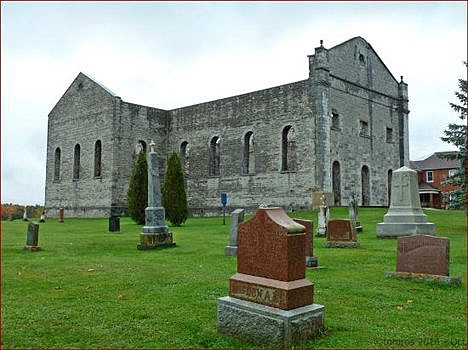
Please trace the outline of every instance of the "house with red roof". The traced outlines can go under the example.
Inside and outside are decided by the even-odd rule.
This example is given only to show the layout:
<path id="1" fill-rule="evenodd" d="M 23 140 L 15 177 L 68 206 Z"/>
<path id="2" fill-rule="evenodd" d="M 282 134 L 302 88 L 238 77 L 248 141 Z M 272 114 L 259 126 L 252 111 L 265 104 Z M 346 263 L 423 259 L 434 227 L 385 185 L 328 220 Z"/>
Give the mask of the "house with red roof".
<path id="1" fill-rule="evenodd" d="M 418 172 L 418 180 L 419 194 L 422 207 L 439 208 L 445 208 L 450 199 L 448 194 L 452 191 L 458 189 L 458 187 L 450 184 L 444 184 L 448 177 L 454 175 L 459 168 L 460 164 L 457 151 L 452 151 L 448 152 L 437 152 L 422 160 L 414 161 L 409 161 L 409 167 Z"/>

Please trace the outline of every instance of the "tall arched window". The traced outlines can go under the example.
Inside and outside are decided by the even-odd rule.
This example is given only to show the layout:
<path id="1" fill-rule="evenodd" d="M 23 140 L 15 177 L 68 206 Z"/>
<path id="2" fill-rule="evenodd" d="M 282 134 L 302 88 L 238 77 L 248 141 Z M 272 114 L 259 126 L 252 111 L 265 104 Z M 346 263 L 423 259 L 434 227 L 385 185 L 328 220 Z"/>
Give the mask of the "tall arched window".
<path id="1" fill-rule="evenodd" d="M 187 141 L 185 141 L 181 143 L 179 153 L 180 165 L 181 163 L 182 170 L 185 176 L 189 176 L 189 146 Z"/>
<path id="2" fill-rule="evenodd" d="M 209 175 L 212 176 L 219 176 L 220 174 L 220 145 L 221 139 L 216 136 L 211 139 L 209 149 Z"/>
<path id="3" fill-rule="evenodd" d="M 295 171 L 297 166 L 296 157 L 296 144 L 295 131 L 292 126 L 287 126 L 283 129 L 282 136 L 282 162 L 281 171 Z"/>
<path id="4" fill-rule="evenodd" d="M 255 173 L 255 161 L 254 144 L 254 140 L 253 133 L 254 132 L 250 131 L 244 136 L 243 145 L 243 174 L 247 174 L 246 175 Z"/>
<path id="5" fill-rule="evenodd" d="M 336 206 L 342 205 L 341 204 L 341 180 L 340 169 L 340 165 L 338 161 L 334 161 L 332 167 L 332 185 L 334 196 L 334 201 Z"/>
<path id="6" fill-rule="evenodd" d="M 73 173 L 73 180 L 78 180 L 80 176 L 80 145 L 78 144 L 76 144 L 74 150 L 74 154 Z"/>
<path id="7" fill-rule="evenodd" d="M 55 151 L 54 166 L 54 181 L 58 181 L 60 180 L 60 176 L 61 158 L 61 150 L 58 146 Z"/>
<path id="8" fill-rule="evenodd" d="M 388 206 L 390 206 L 391 202 L 391 195 L 392 177 L 392 169 L 388 170 L 387 188 L 388 194 Z"/>
<path id="9" fill-rule="evenodd" d="M 362 199 L 362 205 L 365 206 L 369 206 L 370 202 L 370 191 L 369 170 L 368 168 L 365 164 L 362 168 L 361 173 L 361 179 Z"/>
<path id="10" fill-rule="evenodd" d="M 97 140 L 95 144 L 94 157 L 94 177 L 101 177 L 102 166 L 101 162 L 102 152 L 102 145 L 100 140 Z"/>

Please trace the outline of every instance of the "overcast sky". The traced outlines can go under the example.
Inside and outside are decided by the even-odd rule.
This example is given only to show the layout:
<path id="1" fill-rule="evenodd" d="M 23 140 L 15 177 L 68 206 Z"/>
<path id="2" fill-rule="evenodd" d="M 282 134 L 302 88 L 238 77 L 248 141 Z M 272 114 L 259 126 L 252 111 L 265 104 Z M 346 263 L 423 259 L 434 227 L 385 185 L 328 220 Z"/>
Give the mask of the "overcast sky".
<path id="1" fill-rule="evenodd" d="M 99 81 L 126 101 L 166 109 L 184 106 L 301 80 L 308 77 L 308 56 L 323 38 L 325 47 L 330 48 L 355 36 L 361 36 L 371 44 L 398 81 L 401 74 L 409 86 L 410 111 L 409 119 L 410 159 L 415 160 L 434 152 L 455 149 L 439 140 L 449 122 L 462 122 L 449 106 L 449 101 L 456 102 L 457 79 L 467 76 L 462 62 L 467 59 L 467 2 L 179 2 L 18 2 L 1 1 L 1 201 L 23 204 L 44 204 L 44 194 L 48 114 L 80 71 Z"/>

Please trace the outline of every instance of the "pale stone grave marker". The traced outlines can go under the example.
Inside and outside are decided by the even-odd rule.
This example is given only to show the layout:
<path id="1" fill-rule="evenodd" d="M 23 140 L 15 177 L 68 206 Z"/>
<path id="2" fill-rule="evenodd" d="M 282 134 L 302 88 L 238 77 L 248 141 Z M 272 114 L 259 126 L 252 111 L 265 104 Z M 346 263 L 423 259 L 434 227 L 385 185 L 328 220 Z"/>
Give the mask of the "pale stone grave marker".
<path id="1" fill-rule="evenodd" d="M 224 251 L 226 256 L 236 256 L 237 254 L 237 241 L 238 225 L 244 221 L 244 216 L 245 210 L 243 209 L 235 209 L 231 214 L 230 232 L 229 239 L 229 245 L 225 247 L 225 251 Z"/>
<path id="2" fill-rule="evenodd" d="M 384 216 L 384 222 L 377 224 L 376 232 L 378 237 L 390 237 L 407 236 L 417 234 L 435 235 L 435 225 L 428 222 L 427 217 L 423 212 L 420 203 L 417 179 L 417 172 L 404 166 L 393 172 L 392 178 L 391 197 L 391 202 L 389 210 Z"/>

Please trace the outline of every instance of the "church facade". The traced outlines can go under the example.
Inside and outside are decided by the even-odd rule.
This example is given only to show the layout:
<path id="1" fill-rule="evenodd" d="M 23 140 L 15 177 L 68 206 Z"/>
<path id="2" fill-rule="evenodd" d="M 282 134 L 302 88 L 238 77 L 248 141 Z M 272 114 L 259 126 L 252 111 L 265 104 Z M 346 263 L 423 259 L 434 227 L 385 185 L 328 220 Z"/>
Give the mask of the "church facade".
<path id="1" fill-rule="evenodd" d="M 127 209 L 126 195 L 130 176 L 138 153 L 154 140 L 159 157 L 161 176 L 163 181 L 166 162 L 172 152 L 178 152 L 185 173 L 189 206 L 194 215 L 220 214 L 220 194 L 227 193 L 228 209 L 239 208 L 253 210 L 261 205 L 280 206 L 286 209 L 312 209 L 314 193 L 329 193 L 333 205 L 347 205 L 354 191 L 361 206 L 384 206 L 388 204 L 392 171 L 408 163 L 408 90 L 406 82 L 396 80 L 369 43 L 359 36 L 328 49 L 321 44 L 309 57 L 309 76 L 303 80 L 254 92 L 171 110 L 167 110 L 130 103 L 82 73 L 78 75 L 48 115 L 48 129 L 45 204 L 49 216 L 56 216 L 59 208 L 64 208 L 67 217 L 106 217 L 112 212 L 125 213 Z"/>

